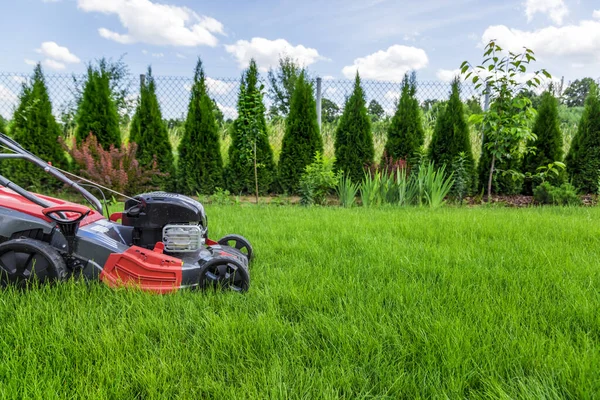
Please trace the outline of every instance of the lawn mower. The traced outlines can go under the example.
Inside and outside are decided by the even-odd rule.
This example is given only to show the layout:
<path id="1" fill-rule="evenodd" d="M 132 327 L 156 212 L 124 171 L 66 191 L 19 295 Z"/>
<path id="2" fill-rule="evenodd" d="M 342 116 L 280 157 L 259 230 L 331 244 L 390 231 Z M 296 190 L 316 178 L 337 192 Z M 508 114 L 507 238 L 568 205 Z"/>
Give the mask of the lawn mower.
<path id="1" fill-rule="evenodd" d="M 0 174 L 0 286 L 14 285 L 28 288 L 33 281 L 41 284 L 62 281 L 74 276 L 90 280 L 99 280 L 112 287 L 134 286 L 147 291 L 166 293 L 185 288 L 199 289 L 216 288 L 243 292 L 249 289 L 249 266 L 254 251 L 248 240 L 239 235 L 227 235 L 217 241 L 209 239 L 207 219 L 203 205 L 191 198 L 179 194 L 162 192 L 150 192 L 127 198 L 122 212 L 104 215 L 106 206 L 85 188 L 96 188 L 106 200 L 103 190 L 112 190 L 58 168 L 32 154 L 6 135 L 0 134 L 0 161 L 19 159 L 32 163 L 81 194 L 90 203 L 91 207 L 29 192 Z"/>

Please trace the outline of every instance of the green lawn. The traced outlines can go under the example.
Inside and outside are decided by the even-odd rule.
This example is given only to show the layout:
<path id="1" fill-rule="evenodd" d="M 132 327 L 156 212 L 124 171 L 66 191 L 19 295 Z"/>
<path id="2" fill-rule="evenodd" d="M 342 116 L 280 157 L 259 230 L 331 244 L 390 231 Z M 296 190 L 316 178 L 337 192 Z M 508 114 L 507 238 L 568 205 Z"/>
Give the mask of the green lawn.
<path id="1" fill-rule="evenodd" d="M 357 209 L 208 205 L 211 237 L 231 232 L 246 235 L 255 246 L 256 258 L 251 268 L 251 287 L 247 294 L 190 292 L 161 296 L 129 291 L 114 291 L 99 285 L 68 284 L 24 293 L 9 291 L 0 294 L 0 398 L 110 398 L 115 399 L 198 398 L 392 398 L 600 398 L 600 208 L 472 209 Z"/>

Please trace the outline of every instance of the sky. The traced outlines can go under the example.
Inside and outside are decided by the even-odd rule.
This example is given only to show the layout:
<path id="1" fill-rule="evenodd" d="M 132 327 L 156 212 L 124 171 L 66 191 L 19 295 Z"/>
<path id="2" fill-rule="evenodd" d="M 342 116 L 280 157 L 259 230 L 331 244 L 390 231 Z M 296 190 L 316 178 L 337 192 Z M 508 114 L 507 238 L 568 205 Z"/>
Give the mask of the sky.
<path id="1" fill-rule="evenodd" d="M 482 60 L 483 45 L 493 38 L 508 49 L 520 51 L 525 45 L 535 51 L 538 61 L 533 68 L 545 68 L 555 77 L 564 76 L 566 81 L 586 76 L 600 77 L 600 1 L 592 0 L 337 0 L 243 0 L 0 0 L 2 20 L 0 39 L 0 72 L 30 72 L 37 61 L 42 62 L 45 72 L 64 73 L 84 72 L 88 63 L 101 57 L 116 59 L 122 56 L 133 73 L 143 73 L 150 64 L 155 75 L 192 75 L 197 56 L 202 58 L 207 76 L 237 78 L 253 57 L 263 72 L 276 65 L 280 55 L 285 54 L 295 58 L 308 68 L 312 75 L 339 79 L 352 78 L 358 69 L 364 79 L 399 81 L 406 71 L 415 70 L 420 80 L 451 80 L 463 60 L 477 63 Z"/>

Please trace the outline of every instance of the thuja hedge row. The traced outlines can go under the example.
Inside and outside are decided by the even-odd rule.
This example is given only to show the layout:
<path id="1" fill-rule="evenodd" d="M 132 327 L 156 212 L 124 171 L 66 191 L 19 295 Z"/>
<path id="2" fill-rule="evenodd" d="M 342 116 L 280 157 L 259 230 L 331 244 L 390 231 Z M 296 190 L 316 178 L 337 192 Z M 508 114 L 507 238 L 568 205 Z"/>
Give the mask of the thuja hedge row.
<path id="1" fill-rule="evenodd" d="M 258 188 L 261 194 L 280 192 L 291 194 L 298 193 L 300 179 L 305 169 L 323 149 L 323 141 L 318 127 L 313 87 L 304 70 L 300 72 L 291 96 L 281 154 L 277 166 L 268 138 L 262 89 L 256 64 L 253 60 L 242 76 L 237 105 L 238 116 L 233 124 L 227 166 L 223 162 L 216 115 L 218 110 L 207 90 L 202 63 L 199 59 L 196 66 L 182 138 L 177 148 L 171 146 L 156 94 L 156 86 L 150 68 L 141 87 L 135 113 L 129 125 L 129 142 L 137 145 L 136 158 L 141 167 L 161 171 L 151 183 L 156 188 L 191 194 L 210 194 L 221 188 L 237 194 L 252 193 Z M 421 163 L 424 157 L 453 174 L 460 159 L 460 170 L 468 175 L 468 193 L 481 192 L 482 177 L 488 169 L 489 158 L 485 150 L 479 158 L 479 166 L 475 163 L 464 104 L 460 99 L 460 83 L 458 79 L 452 82 L 449 99 L 440 106 L 429 147 L 424 149 L 425 133 L 421 107 L 416 96 L 417 87 L 415 75 L 405 75 L 396 109 L 387 129 L 387 136 L 381 160 L 375 160 L 372 125 L 360 79 L 357 72 L 352 95 L 348 97 L 336 127 L 334 144 L 335 150 L 334 168 L 355 181 L 362 181 L 365 170 L 378 166 L 382 171 L 401 162 L 409 168 L 416 159 Z M 10 134 L 27 148 L 55 164 L 85 173 L 80 165 L 69 165 L 64 146 L 59 143 L 60 127 L 54 118 L 41 66 L 37 65 L 29 83 L 23 85 L 19 103 L 10 125 Z M 510 169 L 518 174 L 497 174 L 494 193 L 531 193 L 537 182 L 522 179 L 525 173 L 535 174 L 539 167 L 563 159 L 563 140 L 558 121 L 558 101 L 547 91 L 541 97 L 538 113 L 533 129 L 536 139 L 524 145 L 537 150 L 524 156 L 515 147 L 515 153 L 497 166 L 500 171 Z M 101 64 L 97 67 L 89 66 L 76 116 L 75 139 L 79 144 L 92 134 L 106 151 L 112 149 L 117 154 L 122 142 L 119 117 L 110 85 L 111 71 Z M 552 178 L 551 183 L 559 185 L 569 178 L 583 193 L 597 192 L 600 167 L 600 102 L 597 88 L 593 87 L 588 96 L 579 129 L 565 160 L 567 167 L 566 172 Z M 49 180 L 23 163 L 10 163 L 0 168 L 15 181 L 36 189 L 56 189 Z"/>

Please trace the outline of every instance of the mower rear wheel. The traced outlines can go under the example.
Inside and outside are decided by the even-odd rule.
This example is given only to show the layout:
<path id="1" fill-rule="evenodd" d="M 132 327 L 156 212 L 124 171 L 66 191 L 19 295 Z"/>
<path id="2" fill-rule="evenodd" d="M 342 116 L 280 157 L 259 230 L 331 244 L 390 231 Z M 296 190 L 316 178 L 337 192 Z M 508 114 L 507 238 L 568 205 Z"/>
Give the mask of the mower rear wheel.
<path id="1" fill-rule="evenodd" d="M 246 256 L 249 262 L 253 258 L 253 249 L 250 243 L 247 239 L 240 235 L 230 234 L 225 236 L 218 240 L 219 245 L 228 246 L 236 249 Z"/>
<path id="2" fill-rule="evenodd" d="M 248 290 L 249 286 L 249 273 L 239 261 L 230 257 L 215 257 L 204 264 L 201 269 L 199 284 L 202 289 L 215 288 L 213 289 L 231 290 L 239 292 L 244 292 Z"/>
<path id="3" fill-rule="evenodd" d="M 67 276 L 67 268 L 63 258 L 54 247 L 44 242 L 31 239 L 15 239 L 0 244 L 0 286 L 14 285 L 18 287 L 25 287 L 34 282 L 38 282 L 44 284 L 64 280 Z"/>

